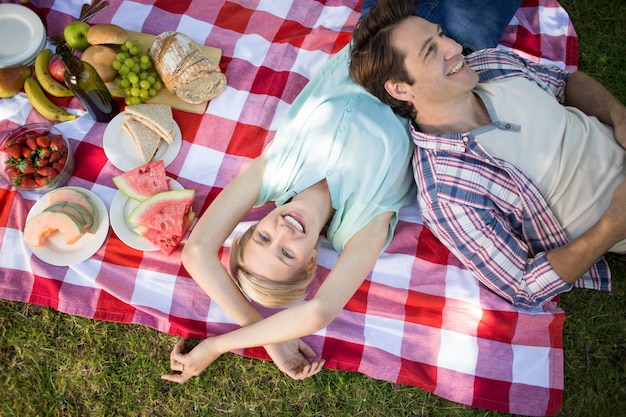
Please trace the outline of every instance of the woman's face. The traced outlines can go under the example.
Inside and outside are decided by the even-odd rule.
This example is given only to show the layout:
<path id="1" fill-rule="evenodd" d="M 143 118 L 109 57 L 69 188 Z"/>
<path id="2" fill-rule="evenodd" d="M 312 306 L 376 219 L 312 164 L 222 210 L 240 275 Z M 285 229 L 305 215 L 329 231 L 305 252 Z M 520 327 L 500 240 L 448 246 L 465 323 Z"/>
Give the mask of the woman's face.
<path id="1" fill-rule="evenodd" d="M 243 250 L 243 262 L 246 268 L 258 275 L 277 282 L 287 282 L 298 271 L 304 267 L 314 267 L 317 253 L 316 248 L 322 227 L 313 212 L 304 203 L 292 201 L 273 210 L 258 223 L 252 236 Z"/>

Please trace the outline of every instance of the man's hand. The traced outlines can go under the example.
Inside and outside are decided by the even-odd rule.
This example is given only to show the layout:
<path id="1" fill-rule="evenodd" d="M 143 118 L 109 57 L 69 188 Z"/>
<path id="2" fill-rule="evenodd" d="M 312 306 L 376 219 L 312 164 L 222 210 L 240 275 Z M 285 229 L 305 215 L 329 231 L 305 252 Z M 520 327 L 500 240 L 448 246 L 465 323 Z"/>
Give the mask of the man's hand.
<path id="1" fill-rule="evenodd" d="M 300 339 L 294 339 L 286 342 L 264 346 L 267 352 L 273 361 L 280 370 L 295 380 L 301 380 L 314 375 L 323 369 L 324 359 L 311 362 L 310 358 L 314 358 L 316 354 L 312 348 Z"/>
<path id="2" fill-rule="evenodd" d="M 613 226 L 613 232 L 616 236 L 615 238 L 616 242 L 626 238 L 626 178 L 618 186 L 614 192 L 611 203 L 603 216 L 605 218 L 609 220 Z"/>
<path id="3" fill-rule="evenodd" d="M 206 339 L 201 342 L 188 353 L 183 353 L 184 345 L 184 339 L 180 339 L 174 347 L 170 355 L 170 366 L 173 371 L 178 371 L 182 373 L 165 374 L 161 376 L 162 379 L 174 382 L 184 383 L 194 376 L 197 376 L 216 360 L 221 355 L 212 349 L 210 339 Z"/>
<path id="4" fill-rule="evenodd" d="M 614 120 L 613 124 L 615 139 L 622 147 L 622 148 L 626 149 L 626 107 L 622 106 L 621 110 L 618 115 L 613 118 Z"/>

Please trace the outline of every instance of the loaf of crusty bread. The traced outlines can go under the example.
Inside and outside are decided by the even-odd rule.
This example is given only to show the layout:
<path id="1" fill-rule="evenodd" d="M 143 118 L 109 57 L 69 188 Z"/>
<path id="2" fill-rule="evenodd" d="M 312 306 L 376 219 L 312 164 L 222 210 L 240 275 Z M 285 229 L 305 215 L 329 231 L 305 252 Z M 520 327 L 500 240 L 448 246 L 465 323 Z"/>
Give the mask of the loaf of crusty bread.
<path id="1" fill-rule="evenodd" d="M 151 45 L 150 54 L 153 62 L 164 84 L 169 91 L 185 102 L 195 104 L 203 103 L 213 98 L 222 92 L 226 85 L 226 77 L 221 71 L 217 63 L 212 61 L 210 57 L 188 36 L 179 32 L 169 31 L 157 36 Z"/>
<path id="2" fill-rule="evenodd" d="M 106 23 L 96 24 L 90 27 L 87 33 L 87 42 L 92 45 L 109 44 L 113 44 L 120 45 L 126 42 L 128 38 L 128 32 L 123 28 L 115 24 Z"/>

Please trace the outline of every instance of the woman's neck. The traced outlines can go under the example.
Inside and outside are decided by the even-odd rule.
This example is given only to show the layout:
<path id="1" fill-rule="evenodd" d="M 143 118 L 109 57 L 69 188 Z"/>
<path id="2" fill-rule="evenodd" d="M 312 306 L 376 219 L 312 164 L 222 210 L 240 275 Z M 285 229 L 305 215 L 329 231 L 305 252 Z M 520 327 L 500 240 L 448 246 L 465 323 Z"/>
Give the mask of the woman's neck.
<path id="1" fill-rule="evenodd" d="M 292 198 L 292 200 L 306 201 L 309 206 L 315 211 L 324 222 L 325 225 L 331 220 L 334 213 L 330 192 L 325 178 L 302 191 Z"/>

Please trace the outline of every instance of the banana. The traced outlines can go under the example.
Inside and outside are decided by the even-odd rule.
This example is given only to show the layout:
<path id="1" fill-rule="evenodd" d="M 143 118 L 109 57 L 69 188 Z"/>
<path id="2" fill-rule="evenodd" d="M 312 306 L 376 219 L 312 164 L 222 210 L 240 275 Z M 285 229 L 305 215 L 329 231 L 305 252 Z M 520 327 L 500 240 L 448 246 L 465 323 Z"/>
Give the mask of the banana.
<path id="1" fill-rule="evenodd" d="M 32 105 L 42 116 L 51 121 L 58 122 L 63 122 L 77 119 L 79 116 L 75 114 L 68 113 L 66 110 L 51 102 L 42 89 L 39 83 L 34 78 L 30 77 L 25 80 L 24 88 L 27 98 Z"/>
<path id="2" fill-rule="evenodd" d="M 43 49 L 37 56 L 35 62 L 35 73 L 37 80 L 43 89 L 49 94 L 56 97 L 69 97 L 73 96 L 72 91 L 63 84 L 53 78 L 49 71 L 49 66 L 52 56 L 52 51 L 49 49 Z"/>

